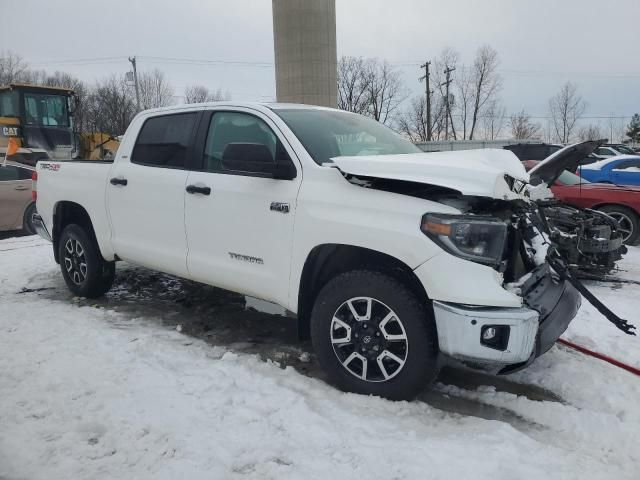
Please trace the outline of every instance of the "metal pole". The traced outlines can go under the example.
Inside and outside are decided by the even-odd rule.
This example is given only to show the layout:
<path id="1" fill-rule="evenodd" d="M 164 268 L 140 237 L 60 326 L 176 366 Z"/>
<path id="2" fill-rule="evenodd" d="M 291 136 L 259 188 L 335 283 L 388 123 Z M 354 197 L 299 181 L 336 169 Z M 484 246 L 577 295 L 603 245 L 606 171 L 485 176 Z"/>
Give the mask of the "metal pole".
<path id="1" fill-rule="evenodd" d="M 138 112 L 141 110 L 140 105 L 140 100 L 138 82 L 137 73 L 136 62 L 136 58 L 134 55 L 133 57 L 129 57 L 129 61 L 130 61 L 133 67 L 134 81 L 136 97 L 137 110 Z"/>
<path id="2" fill-rule="evenodd" d="M 427 119 L 427 141 L 432 141 L 432 132 L 431 109 L 431 101 L 430 80 L 430 76 L 429 67 L 431 63 L 430 61 L 426 61 L 420 68 L 425 68 L 425 75 L 419 79 L 425 81 L 426 90 L 425 88 L 426 99 Z"/>
<path id="3" fill-rule="evenodd" d="M 446 81 L 443 83 L 446 87 L 446 93 L 445 104 L 446 108 L 445 127 L 445 140 L 448 140 L 448 133 L 450 113 L 450 109 L 449 86 L 451 82 L 450 73 L 456 69 L 454 68 L 450 68 L 447 66 L 444 72 L 446 76 Z"/>

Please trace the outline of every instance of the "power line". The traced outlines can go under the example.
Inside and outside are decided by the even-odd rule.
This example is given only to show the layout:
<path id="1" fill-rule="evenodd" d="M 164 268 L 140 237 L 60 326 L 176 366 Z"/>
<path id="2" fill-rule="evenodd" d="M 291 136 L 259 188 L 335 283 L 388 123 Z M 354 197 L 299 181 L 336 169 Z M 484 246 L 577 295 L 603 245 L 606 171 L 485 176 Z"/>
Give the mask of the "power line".
<path id="1" fill-rule="evenodd" d="M 29 66 L 42 67 L 48 66 L 67 65 L 84 65 L 95 64 L 118 63 L 127 61 L 127 57 L 101 57 L 91 58 L 69 59 L 50 60 L 44 61 L 29 63 Z"/>
<path id="2" fill-rule="evenodd" d="M 245 61 L 211 59 L 198 59 L 174 57 L 148 56 L 140 56 L 138 57 L 152 63 L 161 63 L 184 64 L 209 65 L 207 64 L 219 65 L 244 66 L 265 67 L 273 67 L 275 66 L 273 62 Z"/>
<path id="3" fill-rule="evenodd" d="M 215 65 L 240 66 L 262 68 L 274 68 L 274 62 L 264 61 L 189 58 L 185 57 L 150 56 L 138 56 L 139 59 L 143 59 L 149 63 L 170 64 Z M 500 69 L 499 73 L 507 75 L 536 77 L 545 76 L 576 76 L 599 78 L 616 78 L 623 79 L 640 78 L 640 73 L 628 72 L 613 72 L 609 73 L 594 71 L 569 71 L 534 69 Z M 62 59 L 32 62 L 32 66 L 79 65 L 126 62 L 128 56 L 111 56 L 109 57 L 81 58 L 75 59 Z M 390 65 L 401 67 L 421 67 L 422 61 L 388 61 Z"/>

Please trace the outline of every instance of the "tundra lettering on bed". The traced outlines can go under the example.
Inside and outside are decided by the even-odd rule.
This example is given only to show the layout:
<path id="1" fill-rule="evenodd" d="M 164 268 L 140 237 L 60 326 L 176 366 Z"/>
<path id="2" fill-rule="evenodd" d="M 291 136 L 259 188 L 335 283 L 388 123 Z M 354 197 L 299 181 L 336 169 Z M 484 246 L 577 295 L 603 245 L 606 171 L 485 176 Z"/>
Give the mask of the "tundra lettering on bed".
<path id="1" fill-rule="evenodd" d="M 529 177 L 515 155 L 505 149 L 426 153 L 376 121 L 352 113 L 305 105 L 220 102 L 195 106 L 177 106 L 142 112 L 131 123 L 112 163 L 66 161 L 54 176 L 45 162 L 38 165 L 37 225 L 42 235 L 52 239 L 55 256 L 68 287 L 78 296 L 97 297 L 108 291 L 114 281 L 115 261 L 121 260 L 277 303 L 297 315 L 300 333 L 311 337 L 319 362 L 336 385 L 345 390 L 395 399 L 411 399 L 433 380 L 445 360 L 500 374 L 523 368 L 550 348 L 575 316 L 582 296 L 549 239 L 546 224 L 527 192 Z"/>

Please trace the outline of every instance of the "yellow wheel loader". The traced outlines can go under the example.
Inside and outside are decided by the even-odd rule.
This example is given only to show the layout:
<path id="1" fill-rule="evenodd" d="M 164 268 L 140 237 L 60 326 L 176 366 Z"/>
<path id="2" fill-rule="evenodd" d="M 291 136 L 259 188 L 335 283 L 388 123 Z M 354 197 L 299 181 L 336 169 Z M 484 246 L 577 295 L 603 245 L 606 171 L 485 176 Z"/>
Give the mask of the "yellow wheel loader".
<path id="1" fill-rule="evenodd" d="M 118 147 L 118 141 L 104 133 L 80 134 L 75 131 L 73 117 L 77 102 L 75 94 L 72 89 L 24 84 L 11 84 L 6 86 L 0 86 L 0 157 L 5 157 L 10 138 L 20 148 L 11 156 L 10 160 L 34 166 L 38 160 L 79 158 L 86 159 L 112 159 Z"/>

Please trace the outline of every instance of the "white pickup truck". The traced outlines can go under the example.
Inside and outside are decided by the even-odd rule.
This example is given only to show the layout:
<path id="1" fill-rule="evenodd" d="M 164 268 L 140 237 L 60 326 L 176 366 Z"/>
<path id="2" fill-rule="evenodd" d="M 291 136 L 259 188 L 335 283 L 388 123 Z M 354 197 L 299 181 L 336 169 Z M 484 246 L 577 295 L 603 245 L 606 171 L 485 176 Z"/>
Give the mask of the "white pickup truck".
<path id="1" fill-rule="evenodd" d="M 301 335 L 310 335 L 319 361 L 336 385 L 345 390 L 395 399 L 411 399 L 434 379 L 443 362 L 453 361 L 498 373 L 509 373 L 525 366 L 550 348 L 576 314 L 581 298 L 574 287 L 554 273 L 547 262 L 545 239 L 526 189 L 529 176 L 511 151 L 489 150 L 425 153 L 378 122 L 352 113 L 304 105 L 225 102 L 172 107 L 141 112 L 132 122 L 112 163 L 92 161 L 41 161 L 37 166 L 35 225 L 41 235 L 52 240 L 55 258 L 72 293 L 92 298 L 106 293 L 114 282 L 115 263 L 121 260 L 277 303 L 296 315 Z"/>

